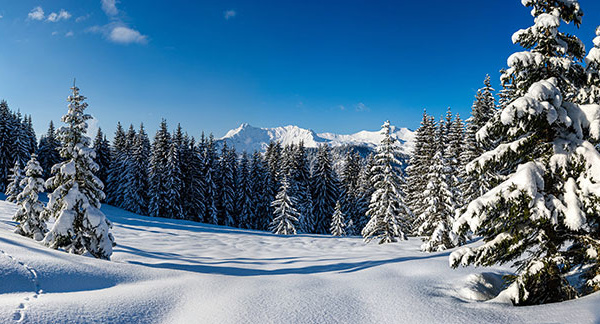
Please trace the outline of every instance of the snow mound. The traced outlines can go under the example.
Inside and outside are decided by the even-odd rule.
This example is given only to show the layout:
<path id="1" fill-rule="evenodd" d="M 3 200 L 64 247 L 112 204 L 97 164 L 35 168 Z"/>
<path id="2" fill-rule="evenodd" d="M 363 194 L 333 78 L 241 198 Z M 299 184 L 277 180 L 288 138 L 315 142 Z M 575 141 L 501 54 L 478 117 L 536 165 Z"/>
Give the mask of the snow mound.
<path id="1" fill-rule="evenodd" d="M 49 249 L 34 241 L 12 233 L 15 224 L 10 220 L 16 206 L 0 200 L 0 322 L 49 323 L 359 323 L 540 323 L 549 321 L 564 323 L 597 323 L 600 319 L 600 293 L 569 302 L 533 307 L 514 307 L 503 304 L 473 302 L 487 300 L 495 295 L 500 286 L 498 276 L 509 270 L 501 267 L 486 268 L 484 273 L 477 269 L 449 269 L 448 252 L 424 253 L 419 251 L 420 239 L 416 238 L 397 244 L 364 244 L 361 237 L 335 237 L 320 235 L 279 236 L 268 233 L 201 224 L 187 221 L 143 217 L 109 206 L 103 206 L 102 211 L 112 221 L 118 242 L 110 262 Z"/>

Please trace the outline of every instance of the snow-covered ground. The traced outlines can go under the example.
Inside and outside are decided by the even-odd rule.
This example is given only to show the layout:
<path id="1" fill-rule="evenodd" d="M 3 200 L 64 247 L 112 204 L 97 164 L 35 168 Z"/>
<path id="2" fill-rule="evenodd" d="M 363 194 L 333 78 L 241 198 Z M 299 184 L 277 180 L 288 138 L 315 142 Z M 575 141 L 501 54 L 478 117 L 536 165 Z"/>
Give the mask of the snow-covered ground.
<path id="1" fill-rule="evenodd" d="M 283 237 L 260 232 L 205 225 L 191 222 L 143 217 L 104 205 L 103 210 L 114 223 L 114 233 L 118 244 L 110 262 L 54 251 L 12 233 L 14 205 L 0 200 L 0 323 L 22 322 L 33 323 L 377 323 L 598 323 L 600 319 L 600 293 L 565 303 L 520 308 L 492 301 L 483 302 L 498 292 L 498 275 L 507 272 L 506 268 L 461 269 L 453 270 L 448 267 L 448 252 L 427 254 L 419 252 L 419 240 L 386 245 L 364 244 L 360 238 L 338 238 L 316 235 Z"/>

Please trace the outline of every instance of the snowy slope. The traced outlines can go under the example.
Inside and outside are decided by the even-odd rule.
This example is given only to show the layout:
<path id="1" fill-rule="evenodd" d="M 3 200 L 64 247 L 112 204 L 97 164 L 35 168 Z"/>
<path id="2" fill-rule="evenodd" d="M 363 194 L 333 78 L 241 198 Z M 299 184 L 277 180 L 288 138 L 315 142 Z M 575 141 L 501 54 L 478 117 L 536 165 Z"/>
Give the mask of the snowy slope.
<path id="1" fill-rule="evenodd" d="M 324 133 L 318 134 L 311 130 L 302 128 L 295 126 L 290 126 L 271 128 L 260 128 L 254 127 L 248 124 L 243 124 L 239 127 L 231 130 L 219 140 L 226 141 L 228 145 L 235 147 L 237 151 L 246 152 L 260 151 L 264 150 L 271 141 L 280 142 L 284 145 L 291 144 L 296 144 L 303 142 L 306 147 L 310 148 L 314 148 L 321 144 L 328 144 L 335 147 L 348 145 L 353 146 L 371 148 L 377 147 L 383 136 L 377 131 L 362 131 L 354 134 L 346 135 L 342 135 L 330 133 Z M 406 128 L 399 128 L 393 127 L 393 134 L 399 141 L 399 147 L 401 152 L 408 155 L 412 150 L 414 142 L 414 132 Z"/>
<path id="2" fill-rule="evenodd" d="M 9 220 L 15 206 L 0 200 L 0 323 L 13 323 L 21 319 L 25 323 L 374 323 L 592 323 L 600 321 L 600 293 L 561 304 L 519 308 L 495 302 L 475 301 L 487 299 L 498 290 L 493 284 L 507 269 L 497 268 L 451 270 L 448 266 L 448 252 L 427 254 L 419 252 L 419 240 L 381 246 L 376 244 L 365 245 L 360 238 L 337 238 L 315 235 L 282 237 L 260 232 L 205 225 L 191 222 L 142 217 L 108 206 L 102 209 L 114 223 L 114 232 L 118 244 L 111 262 L 72 255 L 48 249 L 10 232 L 14 224 Z"/>

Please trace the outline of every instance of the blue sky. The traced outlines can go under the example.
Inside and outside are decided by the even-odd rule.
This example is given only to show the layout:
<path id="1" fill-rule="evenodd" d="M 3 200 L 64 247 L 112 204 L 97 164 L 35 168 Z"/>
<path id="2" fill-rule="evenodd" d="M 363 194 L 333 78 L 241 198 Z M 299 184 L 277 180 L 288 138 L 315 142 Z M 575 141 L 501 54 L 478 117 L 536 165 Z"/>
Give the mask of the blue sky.
<path id="1" fill-rule="evenodd" d="M 505 66 L 507 57 L 520 48 L 510 42 L 512 32 L 532 25 L 530 13 L 518 0 L 406 1 L 302 0 L 227 1 L 67 0 L 0 0 L 0 98 L 6 99 L 11 107 L 32 115 L 38 134 L 45 131 L 49 120 L 58 121 L 66 110 L 65 100 L 74 77 L 90 105 L 89 111 L 104 130 L 113 133 L 116 122 L 139 124 L 144 121 L 152 136 L 162 116 L 173 126 L 179 122 L 195 137 L 203 130 L 219 137 L 244 121 L 261 128 L 293 124 L 319 131 L 350 133 L 364 129 L 376 130 L 386 118 L 399 126 L 417 128 L 423 108 L 438 116 L 449 107 L 464 116 L 468 115 L 473 98 L 486 73 L 491 74 L 494 85 L 498 88 L 499 70 Z M 579 0 L 585 13 L 583 26 L 576 33 L 589 49 L 596 25 L 600 24 L 600 3 L 595 0 Z"/>

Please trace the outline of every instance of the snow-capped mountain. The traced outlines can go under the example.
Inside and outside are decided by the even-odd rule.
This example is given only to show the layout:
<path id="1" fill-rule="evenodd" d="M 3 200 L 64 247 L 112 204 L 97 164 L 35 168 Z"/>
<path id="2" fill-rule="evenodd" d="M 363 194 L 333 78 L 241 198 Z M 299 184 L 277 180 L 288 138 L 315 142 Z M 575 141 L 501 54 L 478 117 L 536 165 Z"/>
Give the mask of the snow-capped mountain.
<path id="1" fill-rule="evenodd" d="M 282 145 L 295 144 L 303 142 L 306 148 L 315 148 L 321 144 L 328 144 L 333 147 L 346 146 L 350 146 L 373 149 L 379 144 L 383 137 L 380 131 L 362 131 L 349 135 L 345 135 L 330 133 L 322 133 L 318 134 L 312 130 L 308 129 L 304 129 L 296 126 L 289 126 L 270 128 L 260 128 L 244 123 L 237 128 L 229 131 L 226 135 L 219 139 L 219 141 L 226 141 L 229 146 L 234 146 L 238 152 L 244 152 L 263 151 L 271 141 L 279 141 Z M 392 126 L 393 134 L 399 141 L 399 149 L 401 153 L 409 155 L 412 151 L 414 143 L 414 132 L 406 128 L 399 128 Z"/>

